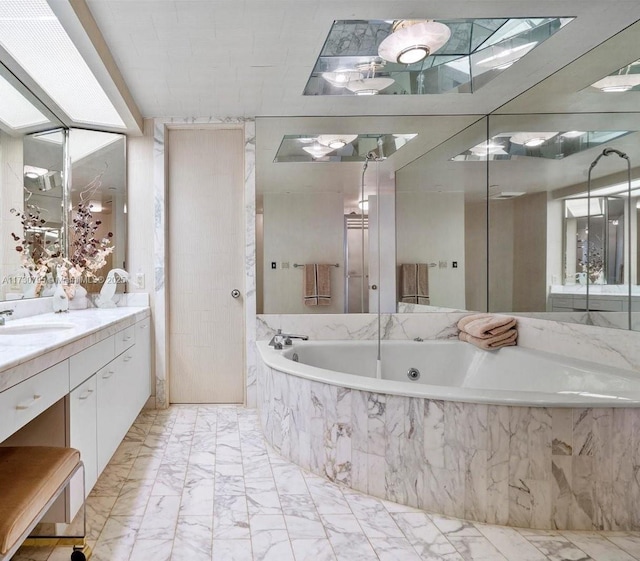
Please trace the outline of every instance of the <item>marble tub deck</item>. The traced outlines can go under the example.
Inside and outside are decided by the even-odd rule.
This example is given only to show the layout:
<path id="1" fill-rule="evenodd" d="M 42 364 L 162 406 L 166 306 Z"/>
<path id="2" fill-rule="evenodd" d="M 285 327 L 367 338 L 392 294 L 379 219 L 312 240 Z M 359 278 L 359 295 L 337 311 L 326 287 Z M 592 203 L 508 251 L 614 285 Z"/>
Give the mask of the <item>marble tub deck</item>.
<path id="1" fill-rule="evenodd" d="M 101 477 L 88 500 L 89 540 L 94 550 L 93 561 L 181 561 L 328 561 L 415 561 L 419 560 L 474 561 L 627 561 L 640 560 L 640 532 L 569 532 L 525 530 L 468 522 L 437 515 L 377 499 L 320 478 L 283 459 L 266 444 L 259 427 L 258 411 L 231 406 L 193 406 L 143 411 Z M 68 561 L 69 549 L 36 548 L 20 549 L 13 561 Z"/>

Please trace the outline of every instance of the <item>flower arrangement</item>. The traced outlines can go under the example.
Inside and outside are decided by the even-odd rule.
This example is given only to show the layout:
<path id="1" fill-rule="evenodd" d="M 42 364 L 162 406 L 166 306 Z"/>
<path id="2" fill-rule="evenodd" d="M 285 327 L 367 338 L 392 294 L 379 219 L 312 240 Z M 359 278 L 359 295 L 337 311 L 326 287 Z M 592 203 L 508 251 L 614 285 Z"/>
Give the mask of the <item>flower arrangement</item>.
<path id="1" fill-rule="evenodd" d="M 36 286 L 34 296 L 40 295 L 46 284 L 62 284 L 69 298 L 73 298 L 77 285 L 83 282 L 92 282 L 101 280 L 97 273 L 107 264 L 107 256 L 113 252 L 114 248 L 111 241 L 113 234 L 109 231 L 106 237 L 99 239 L 96 234 L 102 222 L 94 219 L 90 204 L 82 200 L 78 205 L 73 218 L 70 230 L 71 238 L 69 257 L 63 257 L 59 242 L 47 246 L 43 227 L 46 222 L 41 216 L 40 208 L 28 203 L 24 212 L 12 209 L 12 213 L 20 217 L 23 228 L 23 236 L 11 235 L 17 244 L 15 248 L 22 256 L 22 267 L 28 276 L 27 282 Z"/>

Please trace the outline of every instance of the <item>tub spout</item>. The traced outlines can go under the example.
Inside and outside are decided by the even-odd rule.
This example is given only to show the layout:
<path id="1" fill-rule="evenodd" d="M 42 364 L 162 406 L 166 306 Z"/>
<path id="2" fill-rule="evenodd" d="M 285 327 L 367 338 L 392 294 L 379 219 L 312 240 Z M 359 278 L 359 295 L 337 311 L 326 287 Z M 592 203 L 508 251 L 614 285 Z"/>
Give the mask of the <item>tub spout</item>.
<path id="1" fill-rule="evenodd" d="M 268 344 L 270 346 L 277 348 L 282 348 L 282 344 L 287 345 L 292 345 L 292 339 L 308 340 L 310 338 L 305 335 L 298 335 L 282 333 L 282 329 L 278 329 L 276 334 L 272 338 Z"/>

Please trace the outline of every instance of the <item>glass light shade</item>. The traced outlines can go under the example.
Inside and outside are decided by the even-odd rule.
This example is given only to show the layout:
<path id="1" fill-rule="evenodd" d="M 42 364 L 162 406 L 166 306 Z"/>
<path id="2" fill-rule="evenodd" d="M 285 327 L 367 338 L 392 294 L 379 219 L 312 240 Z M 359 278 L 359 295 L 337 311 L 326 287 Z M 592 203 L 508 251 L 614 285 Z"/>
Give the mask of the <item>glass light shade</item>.
<path id="1" fill-rule="evenodd" d="M 305 151 L 313 157 L 320 157 L 325 156 L 330 153 L 334 151 L 333 149 L 319 144 L 315 144 L 311 146 L 307 146 L 303 147 L 304 152 Z"/>
<path id="2" fill-rule="evenodd" d="M 321 145 L 329 147 L 333 149 L 337 149 L 341 148 L 357 139 L 357 135 L 337 134 L 328 134 L 324 135 L 318 135 L 318 141 Z"/>
<path id="3" fill-rule="evenodd" d="M 502 145 L 494 143 L 482 143 L 475 146 L 470 149 L 471 153 L 477 156 L 492 155 L 507 155 L 507 153 L 504 149 Z"/>
<path id="4" fill-rule="evenodd" d="M 26 178 L 35 179 L 48 173 L 49 171 L 48 169 L 42 168 L 35 166 L 28 165 L 24 165 L 24 169 L 23 172 Z"/>
<path id="5" fill-rule="evenodd" d="M 566 138 L 576 138 L 585 134 L 585 132 L 583 131 L 568 131 L 563 133 L 560 135 Z"/>
<path id="6" fill-rule="evenodd" d="M 511 143 L 532 147 L 539 146 L 551 138 L 557 135 L 559 132 L 519 132 L 512 135 L 510 138 Z"/>
<path id="7" fill-rule="evenodd" d="M 356 80 L 351 82 L 345 87 L 356 95 L 376 95 L 382 90 L 392 85 L 396 81 L 391 78 L 364 78 L 366 79 Z"/>
<path id="8" fill-rule="evenodd" d="M 424 21 L 399 28 L 384 39 L 380 44 L 378 50 L 379 56 L 390 62 L 409 64 L 417 62 L 441 48 L 449 39 L 451 35 L 451 29 L 444 24 L 431 21 Z"/>
<path id="9" fill-rule="evenodd" d="M 362 72 L 349 69 L 339 69 L 332 72 L 323 72 L 322 77 L 331 84 L 336 87 L 342 88 L 347 86 L 348 83 L 353 80 L 359 80 L 363 78 Z"/>
<path id="10" fill-rule="evenodd" d="M 599 89 L 603 92 L 610 93 L 623 92 L 628 91 L 634 87 L 640 85 L 640 74 L 620 74 L 618 75 L 606 76 L 606 77 L 592 84 L 592 87 Z"/>
<path id="11" fill-rule="evenodd" d="M 369 203 L 369 201 L 367 200 L 362 200 L 358 202 L 358 206 L 361 210 L 366 211 L 368 211 Z"/>

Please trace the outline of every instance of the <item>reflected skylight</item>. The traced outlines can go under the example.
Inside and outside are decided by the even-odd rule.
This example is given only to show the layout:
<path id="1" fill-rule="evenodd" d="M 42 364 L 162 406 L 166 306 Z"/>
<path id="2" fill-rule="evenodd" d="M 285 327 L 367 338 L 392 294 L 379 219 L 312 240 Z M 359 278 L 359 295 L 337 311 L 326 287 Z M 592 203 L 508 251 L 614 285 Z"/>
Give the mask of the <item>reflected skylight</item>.
<path id="1" fill-rule="evenodd" d="M 386 158 L 393 154 L 417 136 L 417 134 L 362 134 L 358 135 L 344 134 L 307 134 L 303 135 L 285 135 L 277 152 L 274 162 L 300 163 L 309 162 L 361 162 L 365 160 L 368 154 L 373 154 L 378 158 Z"/>
<path id="2" fill-rule="evenodd" d="M 120 116 L 59 21 L 45 0 L 3 0 L 0 4 L 0 44 L 9 54 L 33 79 L 74 122 L 120 127 L 125 126 Z"/>
<path id="3" fill-rule="evenodd" d="M 0 98 L 2 102 L 0 105 L 0 120 L 13 129 L 18 129 L 42 124 L 49 123 L 49 119 L 37 109 L 17 90 L 6 80 L 0 75 Z"/>
<path id="4" fill-rule="evenodd" d="M 595 147 L 626 135 L 633 131 L 544 131 L 521 131 L 517 132 L 506 132 L 493 136 L 488 143 L 483 142 L 474 146 L 452 158 L 453 161 L 509 160 L 513 157 L 531 157 L 553 159 L 559 160 L 579 152 Z"/>
<path id="5" fill-rule="evenodd" d="M 385 80 L 384 88 L 366 88 L 369 95 L 436 94 L 448 92 L 471 93 L 503 71 L 570 22 L 574 18 L 493 18 L 489 19 L 471 19 L 437 20 L 451 29 L 451 36 L 447 42 L 424 59 L 416 63 L 407 65 L 383 60 L 379 54 L 379 45 L 392 34 L 393 20 L 340 20 L 334 22 L 306 86 L 304 95 L 357 95 L 360 90 L 349 88 L 350 81 L 368 79 Z"/>

